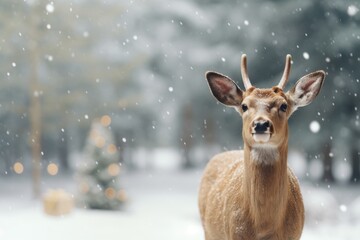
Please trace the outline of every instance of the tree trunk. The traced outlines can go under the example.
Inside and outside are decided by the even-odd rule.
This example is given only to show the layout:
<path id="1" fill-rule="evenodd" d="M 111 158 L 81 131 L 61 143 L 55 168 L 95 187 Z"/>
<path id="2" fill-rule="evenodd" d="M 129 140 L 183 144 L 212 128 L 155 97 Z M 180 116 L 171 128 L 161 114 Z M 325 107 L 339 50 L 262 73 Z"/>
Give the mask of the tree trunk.
<path id="1" fill-rule="evenodd" d="M 193 143 L 192 138 L 192 132 L 193 114 L 192 107 L 190 104 L 186 104 L 184 108 L 182 113 L 183 119 L 183 126 L 182 128 L 183 132 L 182 136 L 183 152 L 183 167 L 184 169 L 188 169 L 193 167 L 193 164 L 191 159 L 190 152 Z"/>
<path id="2" fill-rule="evenodd" d="M 333 168 L 331 153 L 332 145 L 331 147 L 331 142 L 326 142 L 328 143 L 324 144 L 323 151 L 323 173 L 322 180 L 325 182 L 334 182 L 335 180 L 333 174 L 332 168 Z"/>
<path id="3" fill-rule="evenodd" d="M 58 153 L 61 166 L 63 170 L 68 171 L 69 169 L 69 154 L 68 141 L 68 137 L 66 131 L 60 135 Z"/>
<path id="4" fill-rule="evenodd" d="M 208 145 L 213 145 L 215 142 L 215 134 L 214 125 L 215 127 L 214 121 L 212 116 L 210 116 L 205 120 L 204 121 L 204 133 L 205 143 Z"/>
<path id="5" fill-rule="evenodd" d="M 350 180 L 351 183 L 360 183 L 360 154 L 359 150 L 356 146 L 352 146 L 351 151 L 352 174 Z"/>
<path id="6" fill-rule="evenodd" d="M 37 11 L 30 11 L 29 15 L 30 21 L 30 35 L 31 37 L 29 41 L 29 53 L 30 74 L 29 91 L 30 105 L 29 109 L 30 123 L 31 130 L 30 131 L 30 143 L 32 155 L 32 171 L 33 193 L 34 197 L 39 197 L 41 191 L 40 187 L 41 169 L 41 117 L 40 92 L 38 80 L 39 76 L 38 72 L 39 70 L 39 60 L 38 31 L 38 24 L 39 20 L 37 15 Z"/>
<path id="7" fill-rule="evenodd" d="M 33 189 L 33 193 L 35 197 L 40 197 L 40 188 L 41 166 L 41 111 L 40 106 L 39 91 L 37 81 L 37 57 L 35 51 L 37 50 L 33 50 L 32 56 L 31 67 L 31 79 L 29 91 L 30 99 L 30 106 L 29 110 L 31 131 L 30 139 L 30 143 L 32 155 L 32 169 Z"/>

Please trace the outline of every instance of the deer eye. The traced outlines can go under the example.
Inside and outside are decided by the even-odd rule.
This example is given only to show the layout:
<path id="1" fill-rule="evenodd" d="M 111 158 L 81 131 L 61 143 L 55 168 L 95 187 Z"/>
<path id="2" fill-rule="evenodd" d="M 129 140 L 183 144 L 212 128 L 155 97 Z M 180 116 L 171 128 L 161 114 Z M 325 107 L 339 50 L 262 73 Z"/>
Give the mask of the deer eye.
<path id="1" fill-rule="evenodd" d="M 248 106 L 246 104 L 242 104 L 241 108 L 242 106 L 242 111 L 245 112 L 248 110 Z"/>
<path id="2" fill-rule="evenodd" d="M 286 104 L 281 104 L 280 109 L 281 111 L 286 112 L 288 105 Z"/>

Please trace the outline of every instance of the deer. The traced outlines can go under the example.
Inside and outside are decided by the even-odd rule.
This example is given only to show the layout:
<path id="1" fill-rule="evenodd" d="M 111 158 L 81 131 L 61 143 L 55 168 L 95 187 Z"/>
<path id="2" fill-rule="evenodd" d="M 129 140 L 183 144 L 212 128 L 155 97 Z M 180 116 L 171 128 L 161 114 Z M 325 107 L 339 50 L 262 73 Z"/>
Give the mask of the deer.
<path id="1" fill-rule="evenodd" d="M 199 211 L 206 240 L 266 240 L 270 239 L 289 240 L 300 239 L 304 224 L 304 206 L 298 180 L 287 164 L 288 146 L 288 120 L 297 109 L 311 103 L 319 93 L 325 78 L 325 74 L 323 70 L 316 71 L 301 77 L 289 91 L 285 92 L 284 88 L 289 78 L 291 63 L 291 55 L 287 55 L 285 61 L 285 67 L 279 84 L 271 88 L 257 88 L 252 85 L 248 76 L 247 65 L 247 58 L 244 53 L 241 57 L 241 76 L 246 90 L 241 90 L 232 79 L 222 74 L 212 71 L 206 72 L 206 78 L 211 92 L 218 102 L 235 109 L 242 118 L 242 136 L 244 144 L 243 150 L 229 151 L 217 154 L 208 162 L 201 179 L 198 200 Z"/>

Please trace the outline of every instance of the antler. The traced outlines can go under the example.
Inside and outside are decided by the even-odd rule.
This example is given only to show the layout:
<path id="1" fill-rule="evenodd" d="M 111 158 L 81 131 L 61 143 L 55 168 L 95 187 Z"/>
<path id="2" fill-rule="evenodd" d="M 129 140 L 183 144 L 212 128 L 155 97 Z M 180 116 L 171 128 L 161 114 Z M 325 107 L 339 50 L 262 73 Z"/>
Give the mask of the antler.
<path id="1" fill-rule="evenodd" d="M 252 87 L 252 85 L 249 79 L 247 69 L 247 59 L 246 54 L 243 54 L 241 57 L 241 73 L 244 85 L 246 90 Z"/>
<path id="2" fill-rule="evenodd" d="M 288 81 L 289 76 L 291 67 L 291 55 L 289 54 L 287 54 L 286 59 L 284 71 L 281 79 L 278 85 L 279 88 L 284 89 L 285 86 Z"/>

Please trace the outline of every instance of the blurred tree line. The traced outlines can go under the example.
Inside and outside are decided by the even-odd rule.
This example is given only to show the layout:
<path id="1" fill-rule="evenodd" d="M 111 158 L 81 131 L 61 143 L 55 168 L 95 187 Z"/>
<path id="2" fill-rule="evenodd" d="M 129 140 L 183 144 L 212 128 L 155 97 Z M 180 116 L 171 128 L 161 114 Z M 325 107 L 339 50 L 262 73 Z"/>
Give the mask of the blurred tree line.
<path id="1" fill-rule="evenodd" d="M 285 56 L 289 52 L 293 57 L 293 65 L 288 88 L 306 73 L 320 69 L 325 70 L 328 74 L 320 97 L 308 108 L 300 109 L 290 121 L 290 144 L 307 153 L 309 159 L 324 159 L 324 180 L 333 181 L 332 162 L 345 160 L 351 162 L 353 171 L 351 181 L 357 182 L 360 176 L 359 169 L 360 134 L 359 119 L 360 24 L 359 2 L 338 0 L 324 1 L 286 1 L 282 0 L 254 1 L 231 0 L 226 2 L 197 0 L 171 1 L 152 0 L 148 1 L 83 1 L 79 0 L 69 1 L 26 0 L 26 1 L 0 1 L 0 141 L 1 175 L 10 171 L 15 161 L 21 161 L 29 167 L 31 163 L 38 166 L 45 160 L 57 159 L 63 170 L 69 168 L 69 154 L 82 150 L 92 120 L 106 114 L 112 117 L 112 129 L 119 147 L 135 148 L 174 147 L 182 151 L 185 167 L 192 167 L 195 163 L 191 153 L 194 148 L 218 145 L 225 149 L 241 148 L 241 121 L 235 112 L 216 103 L 209 93 L 204 77 L 204 71 L 215 70 L 228 75 L 241 84 L 239 63 L 241 54 L 247 53 L 249 74 L 253 84 L 259 87 L 269 87 L 277 84 L 283 69 Z M 314 121 L 320 123 L 320 131 L 316 133 L 310 131 L 309 124 Z"/>

